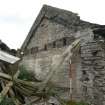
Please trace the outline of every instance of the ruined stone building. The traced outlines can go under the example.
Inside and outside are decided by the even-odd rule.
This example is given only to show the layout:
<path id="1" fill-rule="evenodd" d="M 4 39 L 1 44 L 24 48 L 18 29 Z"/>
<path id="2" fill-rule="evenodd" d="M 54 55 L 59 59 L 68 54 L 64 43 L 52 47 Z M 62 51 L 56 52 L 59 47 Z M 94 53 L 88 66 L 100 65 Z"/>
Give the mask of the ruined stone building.
<path id="1" fill-rule="evenodd" d="M 72 98 L 75 100 L 84 100 L 95 105 L 105 105 L 105 57 L 104 48 L 105 26 L 96 24 L 94 24 L 81 20 L 78 14 L 68 11 L 49 6 L 45 5 L 44 5 L 41 10 L 39 14 L 31 28 L 21 48 L 22 52 L 24 53 L 21 64 L 25 67 L 26 67 L 27 70 L 34 71 L 35 75 L 38 80 L 44 80 L 47 75 L 48 75 L 49 69 L 50 66 L 52 61 L 57 55 L 61 55 L 64 50 L 77 38 L 81 38 L 81 43 L 80 50 L 77 56 L 75 56 L 72 60 L 72 67 L 71 65 L 73 78 L 72 91 Z M 60 68 L 60 72 L 53 76 L 52 83 L 53 83 L 57 86 L 63 88 L 58 90 L 61 97 L 65 99 L 70 99 L 69 92 L 70 82 L 69 80 L 70 76 L 69 69 L 70 69 L 68 60 L 67 62 L 66 60 Z"/>

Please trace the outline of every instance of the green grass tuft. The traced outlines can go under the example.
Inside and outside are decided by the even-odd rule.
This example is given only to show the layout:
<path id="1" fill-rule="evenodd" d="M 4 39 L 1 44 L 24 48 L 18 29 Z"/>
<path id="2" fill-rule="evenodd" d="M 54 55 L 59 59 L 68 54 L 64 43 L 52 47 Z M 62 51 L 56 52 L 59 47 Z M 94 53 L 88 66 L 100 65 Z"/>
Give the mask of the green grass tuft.
<path id="1" fill-rule="evenodd" d="M 0 104 L 1 105 L 15 105 L 11 98 L 4 98 L 4 99 Z"/>
<path id="2" fill-rule="evenodd" d="M 20 73 L 18 78 L 22 80 L 24 80 L 33 81 L 34 79 L 34 74 L 28 71 L 24 66 L 21 66 L 19 67 Z"/>

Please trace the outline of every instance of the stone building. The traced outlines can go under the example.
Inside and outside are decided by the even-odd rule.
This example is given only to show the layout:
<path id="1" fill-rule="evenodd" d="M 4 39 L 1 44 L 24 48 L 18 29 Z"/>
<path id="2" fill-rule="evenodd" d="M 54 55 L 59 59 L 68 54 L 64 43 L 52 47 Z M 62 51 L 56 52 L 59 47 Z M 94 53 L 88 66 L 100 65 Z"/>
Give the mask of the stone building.
<path id="1" fill-rule="evenodd" d="M 39 80 L 44 80 L 47 75 L 48 75 L 49 69 L 50 66 L 52 61 L 57 55 L 61 55 L 65 50 L 75 39 L 80 38 L 81 38 L 81 47 L 79 52 L 78 55 L 73 57 L 72 62 L 72 77 L 73 81 L 72 86 L 72 99 L 77 100 L 84 100 L 95 105 L 105 105 L 105 94 L 104 96 L 105 88 L 105 59 L 104 48 L 105 26 L 103 25 L 94 24 L 81 20 L 78 14 L 68 11 L 49 6 L 45 5 L 44 5 L 41 10 L 39 14 L 31 28 L 21 48 L 21 49 L 23 53 L 23 58 L 21 63 L 27 70 L 34 71 L 35 75 L 35 77 Z M 69 100 L 70 98 L 70 88 L 70 80 L 69 82 L 70 74 L 70 66 L 68 61 L 66 61 L 61 65 L 60 69 L 62 70 L 55 75 L 51 81 L 53 83 L 58 87 L 60 87 L 59 92 L 59 96 L 60 94 L 61 98 Z"/>

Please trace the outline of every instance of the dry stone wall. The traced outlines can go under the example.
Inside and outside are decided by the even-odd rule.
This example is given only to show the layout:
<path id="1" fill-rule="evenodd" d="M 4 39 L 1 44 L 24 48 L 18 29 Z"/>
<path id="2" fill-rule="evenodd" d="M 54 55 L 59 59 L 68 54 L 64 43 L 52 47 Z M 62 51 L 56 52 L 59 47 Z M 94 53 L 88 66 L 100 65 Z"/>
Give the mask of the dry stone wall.
<path id="1" fill-rule="evenodd" d="M 81 45 L 81 57 L 82 61 L 81 63 L 82 77 L 81 81 L 82 85 L 82 92 L 83 100 L 84 100 L 92 104 L 93 105 L 105 105 L 104 100 L 105 100 L 104 93 L 105 83 L 104 85 L 105 77 L 105 53 L 104 51 L 98 42 L 94 40 L 88 40 L 87 42 L 83 42 Z"/>

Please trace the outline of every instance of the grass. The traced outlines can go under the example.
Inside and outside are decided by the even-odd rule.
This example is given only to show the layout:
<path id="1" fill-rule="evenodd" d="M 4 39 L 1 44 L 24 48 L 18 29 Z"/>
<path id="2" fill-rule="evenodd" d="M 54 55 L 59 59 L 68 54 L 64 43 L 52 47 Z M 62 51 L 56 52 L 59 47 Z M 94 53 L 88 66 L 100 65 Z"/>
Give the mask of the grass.
<path id="1" fill-rule="evenodd" d="M 15 105 L 11 98 L 4 98 L 4 99 L 0 104 L 1 105 Z"/>
<path id="2" fill-rule="evenodd" d="M 29 72 L 23 65 L 19 67 L 20 73 L 18 78 L 22 80 L 25 80 L 32 81 L 36 78 L 34 78 L 34 74 L 30 72 Z"/>

